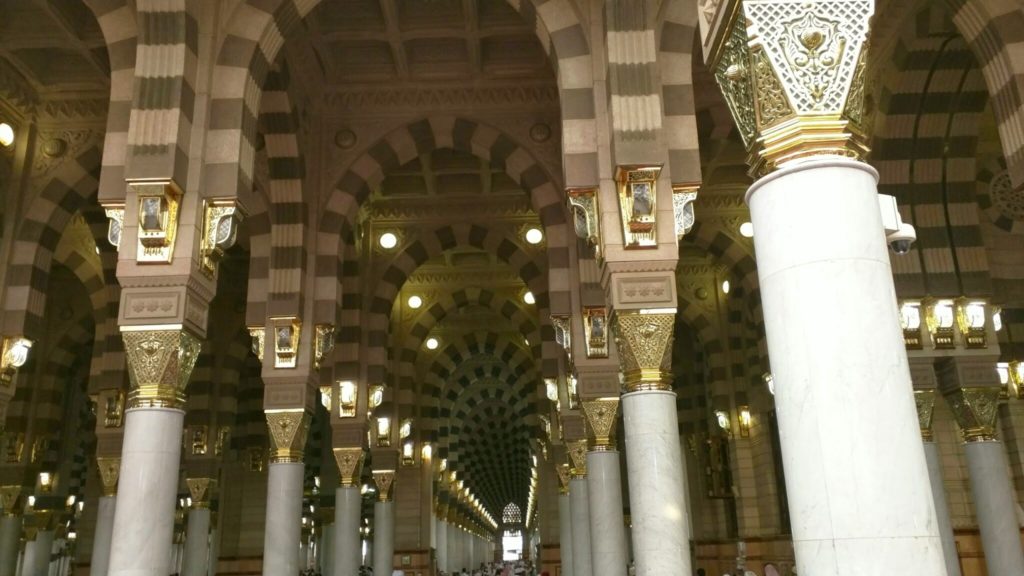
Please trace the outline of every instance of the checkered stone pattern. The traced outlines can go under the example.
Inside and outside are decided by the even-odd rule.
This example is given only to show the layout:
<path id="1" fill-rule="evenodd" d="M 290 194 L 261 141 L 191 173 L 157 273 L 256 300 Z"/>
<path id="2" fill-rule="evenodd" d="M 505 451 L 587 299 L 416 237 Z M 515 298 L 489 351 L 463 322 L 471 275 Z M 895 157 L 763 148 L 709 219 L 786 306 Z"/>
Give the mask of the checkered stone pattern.
<path id="1" fill-rule="evenodd" d="M 361 280 L 359 273 L 359 245 L 350 238 L 344 244 L 341 254 L 341 278 L 340 313 L 336 317 L 341 319 L 336 331 L 335 356 L 338 360 L 334 367 L 338 379 L 358 380 L 360 376 L 359 353 L 361 330 L 362 307 Z"/>
<path id="2" fill-rule="evenodd" d="M 85 278 L 76 269 L 96 257 L 101 275 L 83 282 L 90 294 L 90 299 L 93 303 L 96 326 L 94 354 L 90 375 L 90 392 L 123 386 L 126 378 L 126 363 L 123 342 L 117 322 L 120 302 L 120 286 L 116 277 L 117 249 L 106 241 L 109 221 L 99 204 L 89 203 L 82 208 L 81 215 L 89 227 L 98 253 L 95 257 L 90 253 L 78 253 L 73 269 L 80 279 Z M 71 268 L 74 262 L 67 260 L 63 263 Z"/>
<path id="3" fill-rule="evenodd" d="M 977 128 L 988 99 L 982 73 L 969 47 L 942 14 L 926 14 L 919 17 L 914 35 L 904 34 L 896 48 L 893 60 L 896 73 L 884 74 L 872 163 L 880 173 L 879 192 L 897 197 L 904 221 L 914 225 L 919 236 L 910 254 L 891 258 L 898 295 L 905 297 L 972 295 L 983 296 L 991 294 L 992 286 L 975 197 Z M 930 10 L 943 10 L 937 3 Z"/>
<path id="4" fill-rule="evenodd" d="M 658 56 L 655 41 L 655 31 L 649 28 L 648 3 L 643 0 L 621 0 L 604 4 L 608 80 L 606 86 L 614 141 L 617 146 L 630 141 L 641 141 L 654 142 L 662 128 L 662 107 L 661 96 L 658 86 Z"/>
<path id="5" fill-rule="evenodd" d="M 735 277 L 739 278 L 739 284 L 749 305 L 751 313 L 758 318 L 762 317 L 759 283 L 752 242 L 736 235 L 728 233 L 717 225 L 702 223 L 699 216 L 692 228 L 683 239 L 683 243 L 689 243 L 698 247 L 715 257 L 717 261 L 727 266 Z"/>
<path id="6" fill-rule="evenodd" d="M 673 388 L 677 395 L 676 402 L 680 437 L 684 440 L 694 434 L 707 432 L 710 420 L 710 412 L 707 393 L 707 380 L 704 368 L 705 364 L 705 350 L 694 329 L 684 323 L 677 328 L 673 348 Z"/>
<path id="7" fill-rule="evenodd" d="M 547 250 L 549 294 L 547 300 L 552 313 L 569 313 L 570 235 L 575 233 L 569 229 L 562 189 L 528 151 L 495 128 L 462 118 L 435 116 L 398 129 L 371 146 L 364 155 L 354 161 L 339 181 L 328 199 L 319 223 L 317 238 L 316 322 L 332 322 L 339 297 L 338 284 L 340 262 L 335 255 L 339 250 L 340 238 L 356 236 L 359 211 L 372 191 L 377 188 L 389 172 L 423 155 L 438 149 L 451 149 L 471 154 L 503 167 L 509 177 L 520 184 L 529 195 L 533 209 L 543 224 Z"/>
<path id="8" fill-rule="evenodd" d="M 701 175 L 692 71 L 694 36 L 697 26 L 697 12 L 690 3 L 682 0 L 668 0 L 663 7 L 664 16 L 658 31 L 657 46 L 657 62 L 661 78 L 664 113 L 664 127 L 663 136 L 668 148 L 668 165 L 672 181 L 678 183 L 694 183 L 702 181 Z"/>
<path id="9" fill-rule="evenodd" d="M 992 301 L 1003 303 L 1024 301 L 1024 265 L 1019 257 L 1024 247 L 1024 189 L 1014 189 L 1004 159 L 1000 157 L 990 157 L 981 163 L 975 185 L 976 198 L 981 214 L 981 225 L 989 264 L 993 290 Z"/>
<path id="10" fill-rule="evenodd" d="M 237 412 L 235 416 L 231 439 L 231 447 L 237 450 L 246 450 L 252 448 L 268 449 L 267 425 L 263 408 L 264 394 L 264 387 L 261 375 L 261 364 L 259 359 L 249 350 L 243 358 L 239 378 L 237 393 Z M 238 458 L 245 463 L 246 455 L 241 453 Z"/>
<path id="11" fill-rule="evenodd" d="M 385 344 L 388 340 L 391 313 L 395 299 L 409 276 L 424 263 L 452 248 L 470 246 L 495 255 L 498 259 L 512 267 L 534 295 L 541 324 L 541 339 L 531 344 L 542 348 L 544 376 L 557 377 L 557 359 L 559 351 L 550 322 L 549 296 L 544 272 L 547 268 L 543 255 L 532 257 L 517 240 L 493 229 L 469 224 L 443 226 L 434 230 L 421 233 L 392 258 L 381 274 L 375 274 L 368 291 L 373 297 L 366 304 L 368 310 L 366 324 L 369 346 L 362 355 L 366 360 L 370 382 L 386 382 L 389 360 Z"/>

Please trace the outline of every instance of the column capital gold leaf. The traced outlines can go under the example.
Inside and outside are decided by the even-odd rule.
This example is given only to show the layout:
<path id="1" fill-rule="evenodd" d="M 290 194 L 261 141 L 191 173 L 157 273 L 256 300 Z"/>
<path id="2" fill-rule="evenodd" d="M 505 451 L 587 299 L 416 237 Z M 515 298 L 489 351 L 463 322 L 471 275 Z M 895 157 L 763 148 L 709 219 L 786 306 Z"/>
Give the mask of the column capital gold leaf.
<path id="1" fill-rule="evenodd" d="M 347 487 L 355 486 L 359 483 L 362 464 L 364 459 L 364 450 L 360 447 L 333 448 L 334 456 L 338 467 L 342 486 Z"/>
<path id="2" fill-rule="evenodd" d="M 617 343 L 627 391 L 632 392 L 643 390 L 671 390 L 671 355 L 674 336 L 675 312 L 643 313 L 639 311 L 620 311 L 615 314 Z"/>
<path id="3" fill-rule="evenodd" d="M 586 439 L 579 440 L 568 442 L 568 452 L 571 462 L 570 474 L 572 479 L 579 479 L 586 478 L 587 472 L 587 460 L 588 444 Z"/>
<path id="4" fill-rule="evenodd" d="M 614 439 L 616 428 L 620 398 L 603 398 L 595 400 L 584 400 L 582 403 L 591 434 L 591 448 L 596 451 L 606 451 L 615 449 Z"/>
<path id="5" fill-rule="evenodd" d="M 570 467 L 566 462 L 557 466 L 556 469 L 559 481 L 559 492 L 564 495 L 568 493 L 570 477 Z"/>
<path id="6" fill-rule="evenodd" d="M 184 409 L 186 400 L 185 390 L 201 348 L 201 342 L 186 330 L 176 326 L 137 330 L 121 330 L 125 346 L 131 386 L 128 396 L 128 409 L 153 407 Z"/>
<path id="7" fill-rule="evenodd" d="M 305 444 L 307 439 L 310 422 L 309 414 L 305 410 L 296 409 L 294 410 L 269 410 L 265 411 L 272 446 L 270 459 L 271 463 L 294 463 L 303 461 Z"/>
<path id="8" fill-rule="evenodd" d="M 201 478 L 186 478 L 186 482 L 192 501 L 192 508 L 197 509 L 208 509 L 216 487 L 216 480 L 212 478 Z"/>
<path id="9" fill-rule="evenodd" d="M 103 496 L 116 496 L 121 462 L 121 457 L 96 457 L 97 466 L 103 488 Z"/>
<path id="10" fill-rule="evenodd" d="M 378 499 L 382 502 L 387 502 L 392 500 L 391 491 L 395 478 L 395 474 L 394 470 L 376 470 L 372 473 L 378 492 Z"/>
<path id="11" fill-rule="evenodd" d="M 920 389 L 914 391 L 915 401 L 922 438 L 926 441 L 932 441 L 933 437 L 932 430 L 932 423 L 935 399 L 935 389 Z"/>
<path id="12" fill-rule="evenodd" d="M 944 393 L 962 433 L 965 442 L 991 441 L 996 439 L 996 423 L 998 412 L 998 404 L 1002 391 L 1002 387 L 970 387 L 966 388 L 956 388 Z"/>
<path id="13" fill-rule="evenodd" d="M 14 516 L 22 513 L 22 508 L 24 492 L 23 486 L 19 485 L 6 485 L 0 487 L 0 506 L 2 506 L 4 516 Z"/>

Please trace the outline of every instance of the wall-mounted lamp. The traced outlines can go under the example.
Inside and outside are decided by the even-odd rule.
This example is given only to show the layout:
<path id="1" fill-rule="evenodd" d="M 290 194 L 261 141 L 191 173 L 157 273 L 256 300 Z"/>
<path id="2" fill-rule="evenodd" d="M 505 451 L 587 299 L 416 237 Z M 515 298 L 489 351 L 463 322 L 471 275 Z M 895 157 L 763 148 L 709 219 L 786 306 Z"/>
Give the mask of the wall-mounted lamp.
<path id="1" fill-rule="evenodd" d="M 377 447 L 387 447 L 391 446 L 391 419 L 388 417 L 378 417 L 376 420 L 376 424 L 375 428 L 376 438 L 375 443 Z"/>
<path id="2" fill-rule="evenodd" d="M 714 412 L 718 426 L 724 431 L 728 434 L 730 431 L 731 426 L 729 416 L 725 411 L 718 410 Z"/>
<path id="3" fill-rule="evenodd" d="M 338 401 L 339 407 L 339 418 L 354 418 L 357 412 L 358 390 L 358 386 L 353 381 L 339 381 L 339 397 Z"/>
<path id="4" fill-rule="evenodd" d="M 955 315 L 953 299 L 931 299 L 926 304 L 926 325 L 932 337 L 934 349 L 951 349 L 955 347 L 954 326 Z"/>
<path id="5" fill-rule="evenodd" d="M 1024 398 L 1024 362 L 1016 361 L 1000 362 L 996 364 L 996 368 L 1001 384 L 1006 388 L 1008 395 L 1018 398 Z"/>
<path id="6" fill-rule="evenodd" d="M 0 353 L 0 383 L 4 386 L 9 386 L 12 382 L 18 368 L 22 367 L 27 361 L 30 350 L 32 346 L 32 341 L 26 338 L 18 336 L 5 337 L 2 339 L 2 353 Z"/>
<path id="7" fill-rule="evenodd" d="M 38 476 L 38 480 L 40 492 L 45 494 L 51 492 L 55 483 L 55 474 L 48 472 L 40 472 Z"/>
<path id="8" fill-rule="evenodd" d="M 744 438 L 749 437 L 750 428 L 752 421 L 752 415 L 749 406 L 743 405 L 738 407 L 738 427 L 739 425 L 740 436 Z"/>
<path id="9" fill-rule="evenodd" d="M 334 326 L 330 324 L 315 324 L 314 351 L 314 369 L 319 370 L 324 360 L 333 348 L 335 344 L 335 335 Z"/>
<path id="10" fill-rule="evenodd" d="M 138 200 L 138 242 L 137 261 L 141 263 L 171 263 L 175 244 L 181 191 L 171 182 L 146 182 L 132 185 Z"/>
<path id="11" fill-rule="evenodd" d="M 219 262 L 223 260 L 227 250 L 231 248 L 236 242 L 241 220 L 241 213 L 234 199 L 205 199 L 204 204 L 204 213 L 203 227 L 201 235 L 201 264 L 200 268 L 204 274 L 211 278 L 215 275 Z"/>
<path id="12" fill-rule="evenodd" d="M 432 457 L 432 445 L 429 443 L 424 443 L 421 449 L 421 458 L 425 460 L 430 460 Z"/>
<path id="13" fill-rule="evenodd" d="M 411 466 L 415 464 L 415 445 L 413 441 L 409 440 L 404 443 L 402 447 L 402 466 Z"/>
<path id="14" fill-rule="evenodd" d="M 5 147 L 9 147 L 15 142 L 15 132 L 13 126 L 5 122 L 0 122 L 0 146 Z"/>
<path id="15" fill-rule="evenodd" d="M 906 349 L 922 350 L 923 343 L 921 333 L 921 303 L 917 301 L 904 301 L 900 306 L 900 321 Z"/>
<path id="16" fill-rule="evenodd" d="M 301 334 L 301 323 L 296 317 L 281 317 L 272 319 L 274 331 L 275 368 L 295 368 L 297 364 L 298 353 Z"/>
<path id="17" fill-rule="evenodd" d="M 956 302 L 956 313 L 957 323 L 963 338 L 964 346 L 969 349 L 985 348 L 987 343 L 986 332 L 986 305 L 984 301 L 959 298 Z"/>

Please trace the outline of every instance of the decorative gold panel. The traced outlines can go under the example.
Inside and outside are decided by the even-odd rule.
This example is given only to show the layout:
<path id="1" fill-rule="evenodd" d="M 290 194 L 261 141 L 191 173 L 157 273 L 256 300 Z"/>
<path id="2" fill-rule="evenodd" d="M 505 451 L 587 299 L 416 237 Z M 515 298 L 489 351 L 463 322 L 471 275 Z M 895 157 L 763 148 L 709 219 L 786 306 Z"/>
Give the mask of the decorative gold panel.
<path id="1" fill-rule="evenodd" d="M 194 425 L 187 428 L 189 438 L 188 445 L 186 447 L 192 455 L 197 456 L 207 455 L 208 451 L 208 427 L 205 425 Z"/>
<path id="2" fill-rule="evenodd" d="M 333 453 L 338 467 L 341 480 L 341 485 L 346 487 L 358 485 L 360 478 L 362 465 L 364 458 L 364 450 L 360 447 L 346 447 L 344 448 L 334 448 Z"/>
<path id="3" fill-rule="evenodd" d="M 601 256 L 600 217 L 598 206 L 598 190 L 592 188 L 567 190 L 568 205 L 573 218 L 575 231 L 578 237 L 585 240 L 595 251 L 595 255 L 599 260 Z"/>
<path id="4" fill-rule="evenodd" d="M 661 166 L 620 166 L 616 174 L 623 231 L 623 243 L 625 248 L 655 248 L 657 244 L 657 181 L 661 170 Z"/>
<path id="5" fill-rule="evenodd" d="M 914 393 L 917 412 L 919 419 L 919 425 L 922 436 L 926 441 L 932 441 L 932 422 L 935 399 L 935 389 L 928 389 L 926 390 L 915 390 Z"/>
<path id="6" fill-rule="evenodd" d="M 586 341 L 586 350 L 588 358 L 608 358 L 608 315 L 607 308 L 603 307 L 584 307 L 582 311 L 583 324 Z"/>
<path id="7" fill-rule="evenodd" d="M 203 211 L 203 227 L 201 231 L 200 250 L 201 261 L 200 266 L 201 271 L 209 278 L 213 278 L 217 270 L 217 266 L 224 256 L 227 250 L 235 244 L 237 237 L 241 213 L 234 199 L 205 199 Z"/>
<path id="8" fill-rule="evenodd" d="M 309 415 L 303 410 L 269 410 L 265 412 L 271 439 L 271 463 L 302 462 L 310 421 Z"/>
<path id="9" fill-rule="evenodd" d="M 179 326 L 169 328 L 147 329 L 122 328 L 122 335 L 124 340 L 131 385 L 128 397 L 128 408 L 160 407 L 185 409 L 185 391 L 200 350 L 201 342 Z"/>
<path id="10" fill-rule="evenodd" d="M 118 390 L 116 391 L 111 391 L 105 394 L 104 423 L 104 428 L 120 428 L 123 424 L 123 418 L 126 399 L 125 395 L 123 391 Z"/>
<path id="11" fill-rule="evenodd" d="M 699 193 L 700 184 L 694 184 L 690 185 L 674 185 L 672 190 L 674 221 L 675 231 L 678 243 L 692 228 L 695 222 L 694 202 L 697 198 Z"/>
<path id="12" fill-rule="evenodd" d="M 104 204 L 105 214 L 109 221 L 108 226 L 107 241 L 119 251 L 123 231 L 125 208 L 123 204 Z"/>
<path id="13" fill-rule="evenodd" d="M 619 405 L 619 398 L 606 398 L 595 400 L 584 400 L 582 403 L 592 437 L 592 450 L 613 450 Z"/>
<path id="14" fill-rule="evenodd" d="M 616 313 L 616 334 L 620 360 L 625 378 L 625 385 L 628 392 L 643 390 L 672 390 L 671 356 L 674 333 L 675 312 L 646 313 L 634 311 Z"/>
<path id="15" fill-rule="evenodd" d="M 562 464 L 556 467 L 556 471 L 558 475 L 559 483 L 559 489 L 561 494 L 568 494 L 568 490 L 570 477 L 570 468 L 568 464 Z"/>
<path id="16" fill-rule="evenodd" d="M 568 315 L 551 315 L 552 326 L 554 327 L 556 341 L 566 352 L 571 358 L 572 351 L 571 346 L 571 317 Z"/>
<path id="17" fill-rule="evenodd" d="M 218 431 L 215 446 L 215 455 L 222 455 L 230 445 L 231 431 L 232 430 L 230 426 L 221 426 Z"/>
<path id="18" fill-rule="evenodd" d="M 316 324 L 315 329 L 314 354 L 314 369 L 319 370 L 322 364 L 323 359 L 328 355 L 333 348 L 335 343 L 335 337 L 334 326 L 329 324 Z"/>
<path id="19" fill-rule="evenodd" d="M 391 500 L 391 490 L 395 477 L 395 472 L 392 470 L 383 470 L 379 471 L 373 471 L 372 475 L 378 491 L 378 499 L 382 502 L 386 502 Z"/>
<path id="20" fill-rule="evenodd" d="M 251 350 L 262 363 L 264 358 L 265 338 L 265 328 L 261 326 L 248 328 L 251 339 Z"/>
<path id="21" fill-rule="evenodd" d="M 112 496 L 116 495 L 119 478 L 119 474 L 121 462 L 121 457 L 97 457 L 97 466 L 103 488 L 103 496 Z"/>
<path id="22" fill-rule="evenodd" d="M 296 368 L 301 334 L 301 322 L 295 317 L 272 318 L 275 356 L 274 368 Z"/>
<path id="23" fill-rule="evenodd" d="M 945 393 L 945 397 L 951 408 L 962 433 L 965 442 L 988 441 L 997 439 L 995 427 L 998 413 L 998 403 L 1002 391 L 1002 387 L 977 387 L 975 388 L 958 388 Z"/>
<path id="24" fill-rule="evenodd" d="M 570 469 L 570 474 L 573 479 L 585 478 L 587 474 L 587 462 L 586 457 L 588 449 L 588 444 L 586 439 L 572 441 L 567 443 L 567 449 L 572 465 Z"/>
<path id="25" fill-rule="evenodd" d="M 176 234 L 178 226 L 179 208 L 182 193 L 173 182 L 138 182 L 129 184 L 136 192 L 138 203 L 138 249 L 136 259 L 138 263 L 168 263 L 172 261 L 176 240 Z"/>
<path id="26" fill-rule="evenodd" d="M 0 506 L 2 506 L 4 516 L 14 516 L 22 513 L 24 489 L 21 485 L 7 485 L 5 486 L 0 486 Z"/>

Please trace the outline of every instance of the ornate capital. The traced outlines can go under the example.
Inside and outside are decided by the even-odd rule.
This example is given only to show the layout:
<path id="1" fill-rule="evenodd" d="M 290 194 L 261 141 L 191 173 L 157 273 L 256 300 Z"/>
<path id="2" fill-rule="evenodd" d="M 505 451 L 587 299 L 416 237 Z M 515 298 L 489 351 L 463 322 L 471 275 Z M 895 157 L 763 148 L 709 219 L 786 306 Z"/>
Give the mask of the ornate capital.
<path id="1" fill-rule="evenodd" d="M 187 478 L 186 482 L 192 501 L 192 509 L 208 509 L 217 483 L 215 479 L 211 478 Z"/>
<path id="2" fill-rule="evenodd" d="M 22 513 L 24 489 L 21 485 L 7 485 L 5 486 L 0 486 L 0 506 L 2 506 L 2 512 L 4 516 L 14 516 Z"/>
<path id="3" fill-rule="evenodd" d="M 382 502 L 386 502 L 391 500 L 391 489 L 394 482 L 395 474 L 394 470 L 382 470 L 378 471 L 374 470 L 372 474 L 378 491 L 378 499 Z"/>
<path id="4" fill-rule="evenodd" d="M 620 400 L 616 398 L 606 398 L 582 402 L 591 436 L 591 449 L 595 451 L 609 451 L 615 448 L 614 439 L 616 428 L 618 411 Z"/>
<path id="5" fill-rule="evenodd" d="M 296 410 L 265 410 L 272 445 L 270 463 L 287 463 L 302 462 L 310 421 L 309 414 L 300 408 Z"/>
<path id="6" fill-rule="evenodd" d="M 586 439 L 568 442 L 568 451 L 572 465 L 570 469 L 570 475 L 572 479 L 577 479 L 586 478 L 587 472 L 587 462 L 586 457 L 588 450 L 588 443 Z"/>
<path id="7" fill-rule="evenodd" d="M 186 400 L 185 390 L 200 351 L 201 342 L 179 325 L 175 326 L 137 329 L 133 327 L 121 327 L 127 356 L 131 387 L 128 396 L 128 408 L 158 407 L 184 409 Z"/>
<path id="8" fill-rule="evenodd" d="M 625 385 L 628 392 L 644 390 L 671 390 L 671 356 L 674 333 L 675 312 L 645 313 L 641 311 L 621 311 L 616 313 L 616 335 L 620 360 L 625 378 Z"/>
<path id="9" fill-rule="evenodd" d="M 117 492 L 121 459 L 120 457 L 97 457 L 97 467 L 102 483 L 104 496 L 115 496 Z"/>
<path id="10" fill-rule="evenodd" d="M 997 439 L 995 426 L 998 413 L 998 405 L 1002 389 L 998 387 L 976 387 L 974 388 L 958 388 L 950 390 L 944 393 L 962 433 L 965 442 L 988 441 Z"/>
<path id="11" fill-rule="evenodd" d="M 347 487 L 354 486 L 359 483 L 362 463 L 364 458 L 364 450 L 360 447 L 347 447 L 343 448 L 334 448 L 333 452 L 339 471 L 342 486 Z"/>
<path id="12" fill-rule="evenodd" d="M 568 494 L 570 475 L 570 469 L 569 465 L 564 463 L 557 466 L 556 470 L 559 482 L 559 493 L 564 495 Z"/>
<path id="13" fill-rule="evenodd" d="M 926 441 L 932 441 L 933 437 L 932 432 L 932 422 L 935 399 L 935 389 L 921 389 L 914 392 L 916 406 L 922 438 Z"/>
<path id="14" fill-rule="evenodd" d="M 711 67 L 748 149 L 752 175 L 760 176 L 788 162 L 816 155 L 826 155 L 862 158 L 868 153 L 863 131 L 865 89 L 864 82 L 869 21 L 874 12 L 874 0 L 743 0 L 724 36 L 724 43 Z"/>

